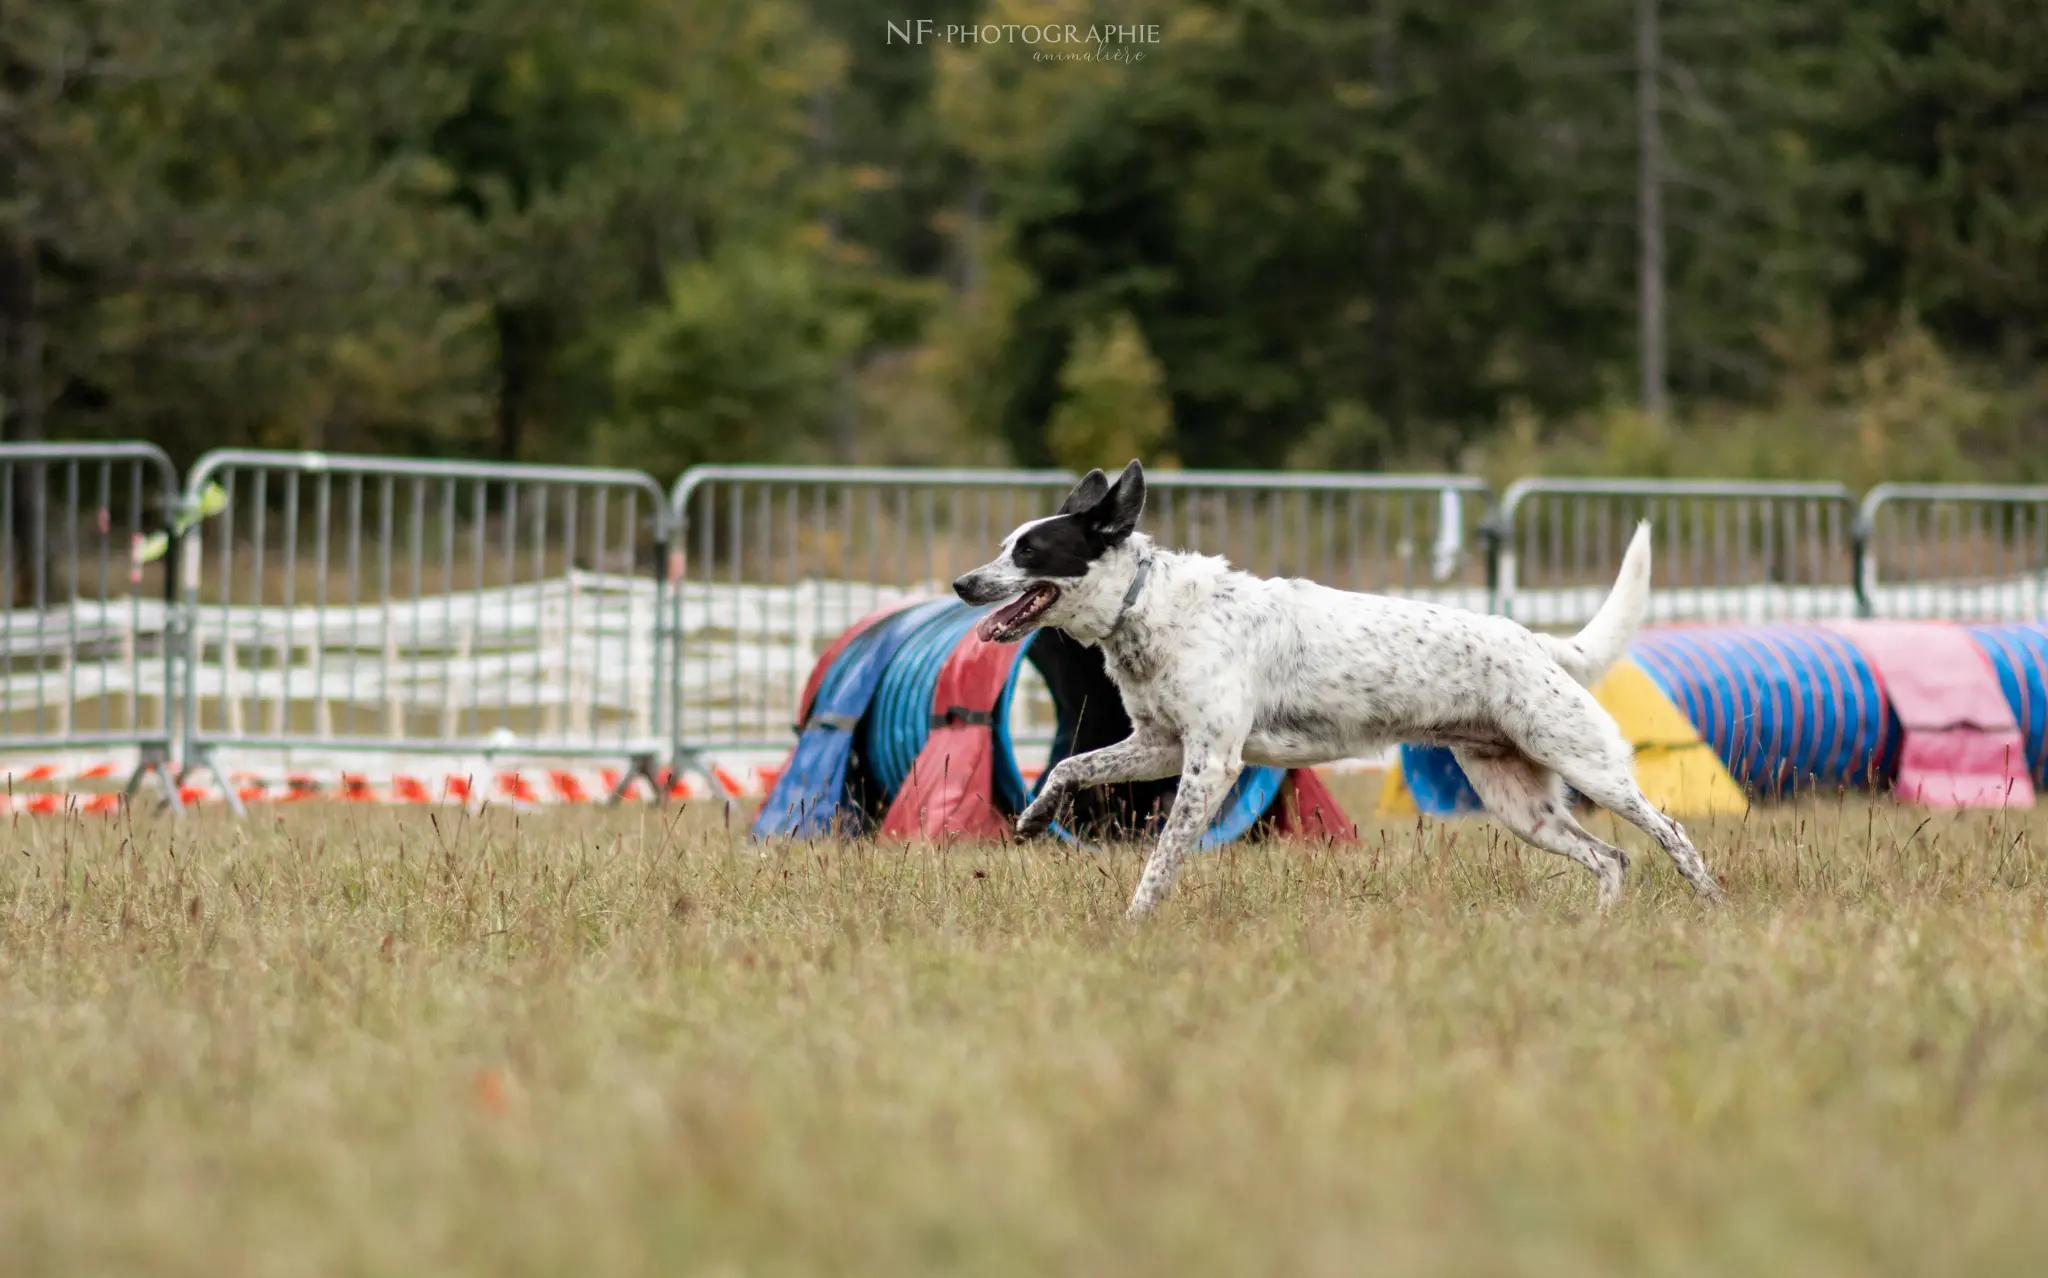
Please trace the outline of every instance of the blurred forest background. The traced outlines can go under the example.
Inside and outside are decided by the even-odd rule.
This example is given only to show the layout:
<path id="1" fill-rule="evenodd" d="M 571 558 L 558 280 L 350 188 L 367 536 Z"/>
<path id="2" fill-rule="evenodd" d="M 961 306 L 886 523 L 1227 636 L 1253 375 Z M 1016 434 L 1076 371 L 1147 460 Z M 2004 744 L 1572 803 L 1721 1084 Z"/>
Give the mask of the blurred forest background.
<path id="1" fill-rule="evenodd" d="M 148 0 L 0 0 L 0 416 L 7 439 L 149 437 L 180 459 L 229 444 L 633 464 L 663 476 L 705 460 L 1096 464 L 1137 455 L 1178 464 L 1887 478 L 2042 477 L 2048 457 L 2048 12 L 2039 0 L 1663 0 L 1648 44 L 1639 0 L 1156 0 L 1102 7 L 1073 0 Z M 1158 23 L 1140 61 L 1042 62 L 1030 45 L 890 42 L 889 22 Z M 1657 123 L 1669 411 L 1642 377 L 1639 313 L 1644 111 Z"/>

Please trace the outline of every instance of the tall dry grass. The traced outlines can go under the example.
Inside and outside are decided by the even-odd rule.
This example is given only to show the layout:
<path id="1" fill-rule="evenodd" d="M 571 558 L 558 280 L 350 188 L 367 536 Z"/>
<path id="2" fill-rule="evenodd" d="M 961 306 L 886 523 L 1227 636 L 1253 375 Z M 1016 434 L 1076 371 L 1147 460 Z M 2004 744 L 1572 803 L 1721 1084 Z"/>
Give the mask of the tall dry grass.
<path id="1" fill-rule="evenodd" d="M 0 1273 L 203 1275 L 914 1274 L 2025 1274 L 2048 1257 L 2048 936 L 2041 815 L 1938 816 L 1849 802 L 1692 826 L 1732 898 L 1718 911 L 1695 904 L 1666 865 L 1640 850 L 1624 905 L 1597 919 L 1583 873 L 1500 840 L 1486 824 L 1367 826 L 1361 850 L 1239 846 L 1203 859 L 1149 926 L 1121 924 L 1137 849 L 753 847 L 715 810 L 484 816 L 347 808 L 263 813 L 249 821 L 22 821 L 0 857 Z"/>

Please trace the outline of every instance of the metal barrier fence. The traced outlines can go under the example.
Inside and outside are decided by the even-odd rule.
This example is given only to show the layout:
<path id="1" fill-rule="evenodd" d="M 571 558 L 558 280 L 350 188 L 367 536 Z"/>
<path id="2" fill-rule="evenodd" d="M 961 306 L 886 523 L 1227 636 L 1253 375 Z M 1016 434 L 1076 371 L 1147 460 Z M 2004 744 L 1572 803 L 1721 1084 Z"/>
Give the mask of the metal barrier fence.
<path id="1" fill-rule="evenodd" d="M 1652 622 L 1762 622 L 1851 617 L 1860 612 L 1853 576 L 1855 504 L 1841 484 L 1607 480 L 1536 478 L 1516 482 L 1506 490 L 1490 535 L 1495 610 L 1537 627 L 1574 627 L 1587 621 L 1610 589 L 1636 522 L 1648 518 L 1654 526 Z"/>
<path id="2" fill-rule="evenodd" d="M 1869 491 L 1858 512 L 1858 589 L 1869 613 L 1878 617 L 1968 620 L 2030 620 L 2048 617 L 2048 487 L 1885 484 Z"/>
<path id="3" fill-rule="evenodd" d="M 1176 472 L 1148 472 L 1144 530 L 1162 545 L 1223 556 L 1240 568 L 1266 576 L 1308 578 L 1343 589 L 1421 597 L 1484 611 L 1487 603 L 1483 532 L 1491 511 L 1491 496 L 1482 479 L 1456 475 L 1351 475 L 1322 473 Z"/>
<path id="4" fill-rule="evenodd" d="M 168 776 L 176 723 L 172 663 L 178 640 L 171 519 L 178 505 L 177 473 L 164 453 L 150 444 L 0 444 L 0 675 L 0 752 L 134 748 L 139 757 L 126 786 L 132 796 L 146 775 L 156 774 L 173 805 L 178 795 Z"/>
<path id="5" fill-rule="evenodd" d="M 947 592 L 954 577 L 987 561 L 1006 533 L 1023 521 L 1050 513 L 1077 479 L 1070 472 L 750 467 L 700 467 L 684 475 L 673 492 L 677 541 L 675 723 L 678 759 L 709 749 L 776 748 L 786 743 L 806 676 L 827 644 L 857 618 L 907 594 Z M 1350 588 L 1428 595 L 1484 607 L 1484 567 L 1469 554 L 1487 510 L 1484 482 L 1465 476 L 1371 476 L 1156 471 L 1147 475 L 1146 530 L 1164 544 L 1225 556 L 1240 566 L 1272 575 L 1307 576 Z M 1013 735 L 1025 741 L 1050 737 L 1051 702 L 1026 672 Z"/>
<path id="6" fill-rule="evenodd" d="M 986 561 L 1008 529 L 1054 508 L 1074 480 L 1062 471 L 696 467 L 667 491 L 644 472 L 239 451 L 208 453 L 182 486 L 161 450 L 130 443 L 0 446 L 0 754 L 132 747 L 140 761 L 128 785 L 172 766 L 213 770 L 237 808 L 222 752 L 361 757 L 361 753 L 620 759 L 630 780 L 722 750 L 781 751 L 815 658 L 853 620 L 906 595 L 944 592 L 958 573 Z M 1760 622 L 1864 615 L 1977 619 L 2048 617 L 2048 488 L 1885 484 L 1857 504 L 1840 484 L 1531 479 L 1509 486 L 1497 507 L 1474 477 L 1163 472 L 1148 474 L 1147 531 L 1165 545 L 1224 556 L 1249 571 L 1501 612 L 1540 628 L 1574 628 L 1605 598 L 1636 520 L 1657 526 L 1652 620 Z M 1020 744 L 1050 736 L 1051 700 L 1027 672 L 1011 727 Z"/>
<path id="7" fill-rule="evenodd" d="M 649 780 L 671 747 L 662 691 L 668 508 L 659 484 L 637 471 L 410 460 L 224 450 L 201 458 L 186 483 L 188 506 L 218 483 L 226 507 L 187 536 L 182 577 L 189 632 L 183 673 L 184 763 L 223 775 L 217 752 L 226 749 L 410 752 L 619 758 Z"/>

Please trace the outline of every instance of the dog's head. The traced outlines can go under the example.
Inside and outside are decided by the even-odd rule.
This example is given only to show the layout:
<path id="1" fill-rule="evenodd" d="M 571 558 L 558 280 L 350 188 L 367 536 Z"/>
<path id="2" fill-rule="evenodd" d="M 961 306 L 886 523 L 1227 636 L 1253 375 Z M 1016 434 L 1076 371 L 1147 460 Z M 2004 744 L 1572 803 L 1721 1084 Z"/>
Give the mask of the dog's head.
<path id="1" fill-rule="evenodd" d="M 1145 490 L 1142 466 L 1134 459 L 1112 484 L 1100 469 L 1091 471 L 1073 489 L 1056 514 L 1023 524 L 1006 537 L 995 560 L 956 579 L 954 589 L 961 599 L 974 606 L 1010 599 L 1014 601 L 984 617 L 977 626 L 977 634 L 988 642 L 1014 642 L 1042 626 L 1064 627 L 1086 608 L 1102 603 L 1104 562 L 1131 538 L 1143 509 Z M 1126 584 L 1120 581 L 1113 586 L 1119 600 Z"/>

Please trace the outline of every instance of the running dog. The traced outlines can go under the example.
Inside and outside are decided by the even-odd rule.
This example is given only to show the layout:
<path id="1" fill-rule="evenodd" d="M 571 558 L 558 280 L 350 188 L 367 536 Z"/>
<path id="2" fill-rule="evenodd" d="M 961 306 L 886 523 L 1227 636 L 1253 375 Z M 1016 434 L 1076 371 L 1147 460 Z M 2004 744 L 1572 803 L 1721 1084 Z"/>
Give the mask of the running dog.
<path id="1" fill-rule="evenodd" d="M 1509 619 L 1403 599 L 1341 591 L 1301 579 L 1266 579 L 1235 570 L 1221 558 L 1160 549 L 1136 529 L 1146 501 L 1143 469 L 1134 459 L 1113 483 L 1098 469 L 1081 479 L 1057 512 L 1011 531 L 995 560 L 956 579 L 954 591 L 971 606 L 1011 601 L 982 618 L 976 632 L 988 642 L 1015 642 L 1038 627 L 1052 627 L 1101 650 L 1134 728 L 1124 742 L 1061 760 L 1016 822 L 1020 837 L 1043 833 L 1076 788 L 1179 776 L 1177 795 L 1128 908 L 1129 918 L 1145 918 L 1171 892 L 1177 874 L 1245 764 L 1295 768 L 1366 755 L 1401 741 L 1449 746 L 1489 812 L 1529 844 L 1575 861 L 1596 877 L 1601 911 L 1618 900 L 1629 859 L 1582 827 L 1562 798 L 1561 782 L 1647 832 L 1665 851 L 1698 896 L 1717 899 L 1722 892 L 1680 825 L 1650 804 L 1634 782 L 1631 745 L 1588 690 L 1621 655 L 1644 617 L 1651 583 L 1650 526 L 1637 528 L 1613 589 L 1589 623 L 1570 640 L 1536 633 Z"/>

